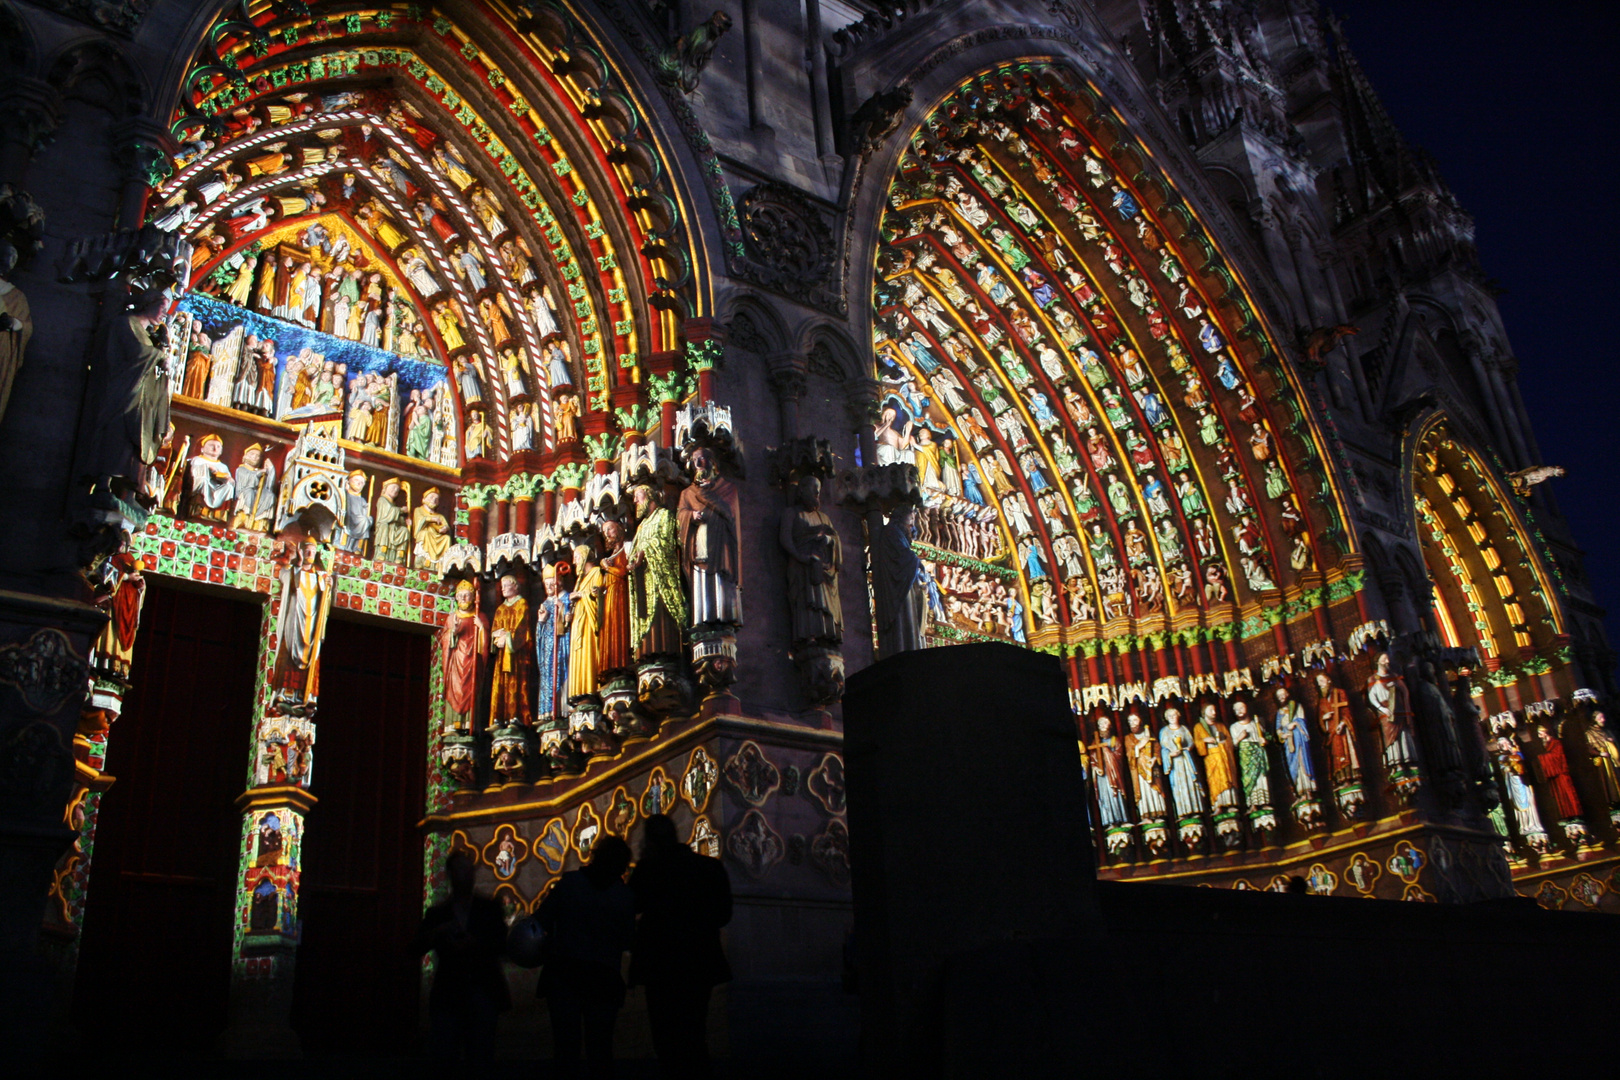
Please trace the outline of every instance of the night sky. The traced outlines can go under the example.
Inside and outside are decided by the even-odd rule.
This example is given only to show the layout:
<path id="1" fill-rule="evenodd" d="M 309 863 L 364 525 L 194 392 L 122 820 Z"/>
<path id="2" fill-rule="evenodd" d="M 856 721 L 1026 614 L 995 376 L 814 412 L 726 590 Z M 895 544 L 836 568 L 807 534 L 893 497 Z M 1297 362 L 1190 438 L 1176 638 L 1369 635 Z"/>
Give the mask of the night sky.
<path id="1" fill-rule="evenodd" d="M 1339 0 L 1328 5 L 1341 17 L 1348 42 L 1399 129 L 1436 158 L 1442 174 L 1474 221 L 1484 271 L 1504 289 L 1498 301 L 1519 367 L 1518 379 L 1545 463 L 1565 466 L 1569 475 L 1548 482 L 1579 546 L 1598 602 L 1607 608 L 1610 643 L 1620 643 L 1620 437 L 1614 418 L 1620 387 L 1615 341 L 1615 262 L 1620 230 L 1616 223 L 1616 142 L 1620 97 L 1614 86 L 1613 45 L 1620 36 L 1620 5 L 1605 3 L 1490 3 L 1443 0 Z"/>

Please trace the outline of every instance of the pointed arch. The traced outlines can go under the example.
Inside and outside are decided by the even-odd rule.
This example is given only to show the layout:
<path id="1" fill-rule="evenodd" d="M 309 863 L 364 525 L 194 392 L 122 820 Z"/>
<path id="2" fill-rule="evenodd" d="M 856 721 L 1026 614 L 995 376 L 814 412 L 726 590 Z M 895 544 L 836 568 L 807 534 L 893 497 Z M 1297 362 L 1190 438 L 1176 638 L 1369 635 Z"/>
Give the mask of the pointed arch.
<path id="1" fill-rule="evenodd" d="M 1007 64 L 969 80 L 931 108 L 891 178 L 876 264 L 874 345 L 884 392 L 878 460 L 914 462 L 933 511 L 989 512 L 1002 541 L 988 562 L 1017 575 L 1021 625 L 1015 639 L 1048 647 L 1125 634 L 1161 633 L 1190 622 L 1217 625 L 1276 601 L 1283 589 L 1319 582 L 1349 548 L 1321 445 L 1300 389 L 1240 283 L 1187 204 L 1091 88 L 1059 64 Z"/>
<path id="2" fill-rule="evenodd" d="M 1444 414 L 1430 416 L 1413 435 L 1413 509 L 1427 575 L 1434 585 L 1433 604 L 1440 631 L 1448 646 L 1476 648 L 1494 677 L 1511 682 L 1517 676 L 1540 673 L 1568 662 L 1568 639 L 1560 598 L 1562 588 L 1557 564 L 1544 553 L 1545 544 L 1531 521 L 1529 506 L 1484 457 L 1464 440 Z"/>
<path id="3" fill-rule="evenodd" d="M 476 372 L 477 402 L 452 379 L 446 386 L 463 414 L 472 407 L 492 435 L 489 456 L 502 459 L 530 440 L 523 428 L 539 426 L 535 444 L 555 448 L 550 423 L 555 391 L 579 397 L 585 413 L 607 414 L 636 400 L 648 364 L 681 348 L 682 320 L 700 306 L 682 202 L 670 191 L 661 157 L 647 141 L 639 106 L 568 17 L 531 20 L 501 8 L 449 15 L 416 5 L 338 12 L 254 0 L 214 20 L 187 75 L 171 126 L 187 148 L 154 200 L 153 219 L 201 194 L 201 187 L 253 153 L 294 152 L 297 166 L 245 177 L 230 191 L 207 199 L 183 231 L 214 250 L 196 269 L 203 278 L 237 256 L 247 239 L 236 226 L 223 238 L 217 227 L 258 208 L 292 207 L 316 197 L 364 232 L 372 222 L 388 234 L 387 257 L 427 268 L 416 296 L 421 337 L 439 359 Z"/>

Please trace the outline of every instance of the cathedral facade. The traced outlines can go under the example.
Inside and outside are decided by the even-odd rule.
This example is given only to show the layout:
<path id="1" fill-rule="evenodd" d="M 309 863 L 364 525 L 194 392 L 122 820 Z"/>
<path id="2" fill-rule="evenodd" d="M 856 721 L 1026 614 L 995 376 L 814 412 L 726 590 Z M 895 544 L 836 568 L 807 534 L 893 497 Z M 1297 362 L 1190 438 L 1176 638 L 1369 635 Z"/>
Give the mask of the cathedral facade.
<path id="1" fill-rule="evenodd" d="M 781 987 L 834 996 L 851 908 L 839 698 L 846 675 L 898 651 L 994 639 L 1058 655 L 1067 669 L 1101 875 L 1211 886 L 1451 903 L 1522 894 L 1553 908 L 1620 911 L 1620 747 L 1605 716 L 1615 662 L 1516 385 L 1516 362 L 1474 248 L 1473 223 L 1429 160 L 1395 130 L 1329 11 L 1312 0 L 1006 0 L 694 5 L 633 0 L 497 0 L 379 5 L 271 0 L 13 0 L 0 6 L 7 89 L 0 113 L 0 452 L 16 498 L 0 523 L 0 823 L 8 950 L 49 960 L 19 977 L 38 1014 L 74 1012 L 142 963 L 122 941 L 151 930 L 151 912 L 196 911 L 221 1028 L 248 1049 L 321 1012 L 297 973 L 337 969 L 354 926 L 412 926 L 452 850 L 468 849 L 514 920 L 607 834 L 634 839 L 645 816 L 669 813 L 694 849 L 725 859 L 736 893 L 733 1012 Z M 982 792 L 940 792 L 942 814 L 991 813 Z"/>

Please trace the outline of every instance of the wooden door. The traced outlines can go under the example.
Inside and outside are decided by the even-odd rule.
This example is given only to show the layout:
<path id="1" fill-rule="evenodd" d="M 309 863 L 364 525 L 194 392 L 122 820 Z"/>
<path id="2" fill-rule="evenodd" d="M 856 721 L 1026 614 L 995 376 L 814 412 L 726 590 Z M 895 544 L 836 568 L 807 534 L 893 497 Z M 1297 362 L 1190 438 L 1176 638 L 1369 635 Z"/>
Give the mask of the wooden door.
<path id="1" fill-rule="evenodd" d="M 423 839 L 416 826 L 424 813 L 430 637 L 333 617 L 324 646 L 311 791 L 319 800 L 308 817 L 302 851 L 300 914 L 304 933 L 298 952 L 292 1020 L 307 1055 L 378 1054 L 395 1056 L 412 1051 L 417 1041 L 419 963 L 408 951 L 422 912 Z"/>
<path id="2" fill-rule="evenodd" d="M 132 1056 L 210 1054 L 226 1022 L 241 818 L 234 801 L 248 785 L 253 690 L 261 613 L 260 605 L 177 588 L 150 578 L 124 710 L 111 729 L 105 767 L 117 780 L 100 802 L 75 990 L 75 1020 L 101 1053 Z"/>

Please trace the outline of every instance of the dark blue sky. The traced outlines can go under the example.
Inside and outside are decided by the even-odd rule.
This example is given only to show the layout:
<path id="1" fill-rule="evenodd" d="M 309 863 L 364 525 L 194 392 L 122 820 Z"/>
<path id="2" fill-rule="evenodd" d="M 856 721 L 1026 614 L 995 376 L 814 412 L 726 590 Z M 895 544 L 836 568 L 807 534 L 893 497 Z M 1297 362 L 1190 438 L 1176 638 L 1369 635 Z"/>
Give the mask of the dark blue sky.
<path id="1" fill-rule="evenodd" d="M 1620 232 L 1616 219 L 1620 95 L 1615 84 L 1614 44 L 1620 40 L 1620 5 L 1609 3 L 1462 3 L 1451 0 L 1342 0 L 1328 4 L 1342 19 L 1347 39 L 1393 118 L 1410 140 L 1431 152 L 1462 204 L 1474 217 L 1484 271 L 1506 290 L 1498 299 L 1519 369 L 1518 379 L 1545 462 L 1566 466 L 1568 476 L 1548 482 L 1580 548 L 1598 601 L 1607 608 L 1610 643 L 1620 643 L 1620 437 L 1614 418 L 1620 380 L 1613 316 L 1620 307 L 1614 279 Z"/>

